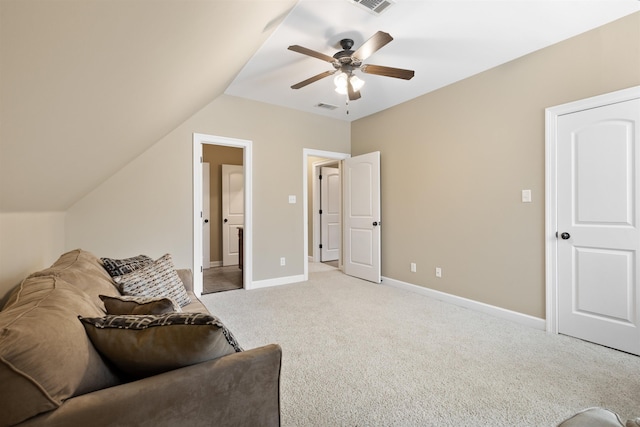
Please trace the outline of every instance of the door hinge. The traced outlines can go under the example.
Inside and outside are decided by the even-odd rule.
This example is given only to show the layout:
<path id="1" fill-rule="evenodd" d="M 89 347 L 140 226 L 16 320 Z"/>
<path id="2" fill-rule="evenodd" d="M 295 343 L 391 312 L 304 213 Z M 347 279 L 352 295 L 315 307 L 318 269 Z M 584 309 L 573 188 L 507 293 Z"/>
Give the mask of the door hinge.
<path id="1" fill-rule="evenodd" d="M 323 247 L 322 243 L 321 245 L 320 243 L 319 248 L 322 249 Z"/>
<path id="2" fill-rule="evenodd" d="M 323 179 L 321 174 L 320 176 L 319 174 L 319 180 L 322 180 Z"/>
<path id="3" fill-rule="evenodd" d="M 203 213 L 201 210 L 200 215 L 201 219 L 203 217 Z"/>
<path id="4" fill-rule="evenodd" d="M 203 158 L 204 157 L 200 156 L 200 162 L 203 163 Z"/>
<path id="5" fill-rule="evenodd" d="M 320 215 L 324 214 L 323 213 L 322 209 L 320 209 L 319 212 Z"/>
<path id="6" fill-rule="evenodd" d="M 203 273 L 203 266 L 200 267 L 200 272 Z"/>

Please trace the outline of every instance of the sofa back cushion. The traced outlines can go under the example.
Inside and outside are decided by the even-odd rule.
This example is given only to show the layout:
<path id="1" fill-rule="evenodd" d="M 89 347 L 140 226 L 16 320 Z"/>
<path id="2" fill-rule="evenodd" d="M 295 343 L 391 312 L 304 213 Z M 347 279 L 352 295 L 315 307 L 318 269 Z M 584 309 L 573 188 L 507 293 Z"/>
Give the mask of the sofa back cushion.
<path id="1" fill-rule="evenodd" d="M 77 287 L 55 276 L 37 276 L 26 278 L 12 296 L 0 315 L 0 398 L 3 408 L 0 412 L 0 425 L 13 425 L 42 412 L 57 408 L 68 398 L 121 383 L 117 370 L 108 365 L 92 345 L 78 316 L 101 316 L 105 314 L 94 303 L 90 297 Z"/>
<path id="2" fill-rule="evenodd" d="M 52 266 L 44 270 L 34 273 L 28 277 L 54 276 L 59 278 L 85 292 L 96 306 L 104 311 L 104 304 L 98 295 L 119 296 L 120 293 L 108 272 L 103 268 L 102 261 L 90 252 L 78 249 L 63 254 Z"/>

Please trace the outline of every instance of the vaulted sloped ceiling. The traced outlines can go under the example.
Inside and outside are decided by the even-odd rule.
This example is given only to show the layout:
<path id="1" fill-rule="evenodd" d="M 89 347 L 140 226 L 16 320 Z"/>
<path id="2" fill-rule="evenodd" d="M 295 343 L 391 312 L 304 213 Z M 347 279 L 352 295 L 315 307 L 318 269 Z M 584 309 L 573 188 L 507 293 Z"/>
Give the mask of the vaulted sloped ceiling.
<path id="1" fill-rule="evenodd" d="M 0 0 L 0 212 L 35 211 L 63 211 L 223 92 L 249 59 L 274 30 L 295 4 L 295 0 L 58 0 Z"/>
<path id="2" fill-rule="evenodd" d="M 398 0 L 379 17 L 347 0 L 0 0 L 0 212 L 63 211 L 214 99 L 223 93 L 351 121 L 374 113 L 640 10 L 640 0 Z M 363 99 L 347 105 L 333 90 L 332 78 L 293 91 L 289 85 L 331 68 L 329 63 L 287 50 L 289 44 L 299 44 L 332 56 L 341 37 L 353 38 L 358 46 L 378 30 L 390 31 L 396 39 L 371 57 L 372 63 L 416 70 L 416 77 L 408 81 L 368 74 Z M 330 111 L 314 107 L 319 103 L 337 105 Z"/>

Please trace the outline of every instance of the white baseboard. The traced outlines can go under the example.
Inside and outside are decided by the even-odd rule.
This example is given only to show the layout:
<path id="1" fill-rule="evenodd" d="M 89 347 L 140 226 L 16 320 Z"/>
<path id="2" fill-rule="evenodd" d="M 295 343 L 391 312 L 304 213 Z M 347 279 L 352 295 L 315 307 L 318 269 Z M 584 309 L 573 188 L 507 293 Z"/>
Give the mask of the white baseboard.
<path id="1" fill-rule="evenodd" d="M 546 330 L 546 321 L 543 319 L 498 307 L 435 290 L 389 278 L 383 277 L 382 284 L 418 293 L 432 298 L 438 300 L 456 305 L 504 319 L 529 327 L 540 330 Z"/>
<path id="2" fill-rule="evenodd" d="M 221 267 L 222 265 L 222 261 L 210 261 L 209 266 L 206 268 L 210 268 Z"/>
<path id="3" fill-rule="evenodd" d="M 256 281 L 253 281 L 248 289 L 255 289 L 276 286 L 305 281 L 304 275 L 294 275 L 296 276 L 291 276 L 268 279 Z"/>

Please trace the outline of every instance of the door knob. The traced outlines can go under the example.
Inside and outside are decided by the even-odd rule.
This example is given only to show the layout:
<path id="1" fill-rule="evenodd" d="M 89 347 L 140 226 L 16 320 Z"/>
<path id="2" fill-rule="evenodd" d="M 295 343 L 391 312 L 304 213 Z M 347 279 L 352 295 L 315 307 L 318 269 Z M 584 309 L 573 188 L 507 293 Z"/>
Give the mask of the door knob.
<path id="1" fill-rule="evenodd" d="M 569 233 L 567 232 L 562 232 L 560 236 L 563 240 L 567 240 L 571 237 Z"/>
<path id="2" fill-rule="evenodd" d="M 206 219 L 205 218 L 204 223 L 208 223 L 209 221 L 210 220 Z"/>
<path id="3" fill-rule="evenodd" d="M 224 221 L 224 223 L 227 223 L 228 221 L 229 220 L 225 218 Z"/>
<path id="4" fill-rule="evenodd" d="M 374 227 L 378 225 L 378 222 L 374 221 L 372 225 L 374 226 Z"/>

